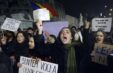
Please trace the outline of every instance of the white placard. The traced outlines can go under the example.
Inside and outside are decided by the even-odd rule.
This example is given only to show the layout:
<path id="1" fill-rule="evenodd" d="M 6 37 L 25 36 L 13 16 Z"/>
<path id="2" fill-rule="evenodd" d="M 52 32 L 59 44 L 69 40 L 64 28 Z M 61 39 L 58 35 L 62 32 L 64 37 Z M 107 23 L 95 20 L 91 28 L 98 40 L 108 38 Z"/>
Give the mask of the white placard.
<path id="1" fill-rule="evenodd" d="M 112 18 L 94 18 L 92 21 L 92 31 L 98 31 L 96 30 L 100 29 L 106 32 L 110 32 L 111 30 Z"/>
<path id="2" fill-rule="evenodd" d="M 41 9 L 38 9 L 33 11 L 33 15 L 34 21 L 35 22 L 39 19 L 45 21 L 51 20 L 50 19 L 50 15 L 49 10 L 48 10 L 45 8 Z"/>
<path id="3" fill-rule="evenodd" d="M 21 56 L 20 59 L 20 64 L 22 64 L 22 67 L 19 68 L 19 73 L 57 73 L 58 71 L 58 64 L 51 63 L 39 60 L 34 59 Z"/>
<path id="4" fill-rule="evenodd" d="M 17 28 L 18 30 L 20 23 L 21 25 L 21 21 L 15 20 L 16 19 L 6 18 L 2 26 L 1 25 L 1 29 L 5 30 L 14 31 L 12 32 L 17 31 Z"/>

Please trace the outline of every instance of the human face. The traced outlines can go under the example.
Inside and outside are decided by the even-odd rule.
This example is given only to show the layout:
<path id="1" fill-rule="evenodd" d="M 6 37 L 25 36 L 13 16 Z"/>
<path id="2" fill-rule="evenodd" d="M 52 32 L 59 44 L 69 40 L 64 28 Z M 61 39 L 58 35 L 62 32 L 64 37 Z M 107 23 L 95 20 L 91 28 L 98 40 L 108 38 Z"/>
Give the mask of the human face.
<path id="1" fill-rule="evenodd" d="M 35 47 L 34 38 L 33 37 L 29 37 L 29 41 L 28 45 L 29 43 L 29 48 L 32 49 Z"/>
<path id="2" fill-rule="evenodd" d="M 70 29 L 66 28 L 65 28 L 61 31 L 60 35 L 60 39 L 63 44 L 70 44 L 72 40 L 72 37 Z"/>
<path id="3" fill-rule="evenodd" d="M 104 35 L 103 32 L 100 31 L 96 33 L 96 42 L 99 43 L 103 43 L 104 39 Z"/>
<path id="4" fill-rule="evenodd" d="M 85 28 L 90 28 L 91 22 L 90 22 L 86 20 L 85 21 Z"/>
<path id="5" fill-rule="evenodd" d="M 7 37 L 6 36 L 2 36 L 1 40 L 1 44 L 4 45 L 7 43 Z"/>
<path id="6" fill-rule="evenodd" d="M 17 36 L 17 42 L 19 43 L 23 43 L 25 39 L 24 35 L 22 33 L 18 33 Z"/>

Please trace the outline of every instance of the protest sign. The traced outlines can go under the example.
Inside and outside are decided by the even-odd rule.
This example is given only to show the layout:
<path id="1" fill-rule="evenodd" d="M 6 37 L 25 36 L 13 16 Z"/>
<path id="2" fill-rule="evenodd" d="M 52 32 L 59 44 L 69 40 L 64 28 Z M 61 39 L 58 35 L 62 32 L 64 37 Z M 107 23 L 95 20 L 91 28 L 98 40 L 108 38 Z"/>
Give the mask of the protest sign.
<path id="1" fill-rule="evenodd" d="M 59 21 L 55 22 L 47 22 L 43 23 L 43 31 L 46 31 L 50 33 L 51 34 L 55 35 L 57 37 L 60 31 L 63 27 L 68 27 L 69 25 L 68 21 Z"/>
<path id="2" fill-rule="evenodd" d="M 50 15 L 49 10 L 45 9 L 47 8 L 41 8 L 43 9 L 38 9 L 33 11 L 33 15 L 34 21 L 35 22 L 39 19 L 43 21 L 47 21 L 50 20 Z"/>
<path id="3" fill-rule="evenodd" d="M 111 30 L 112 18 L 94 18 L 92 21 L 92 31 L 96 31 L 100 29 L 106 32 L 110 32 Z"/>
<path id="4" fill-rule="evenodd" d="M 20 59 L 20 64 L 22 64 L 22 67 L 19 68 L 19 73 L 57 73 L 58 71 L 58 64 L 51 63 L 39 60 L 34 59 L 21 56 Z"/>
<path id="5" fill-rule="evenodd" d="M 21 21 L 15 20 L 16 19 L 6 18 L 2 26 L 1 25 L 1 29 L 5 30 L 14 31 L 12 32 L 17 31 L 17 28 L 18 30 L 20 23 L 21 25 Z"/>
<path id="6" fill-rule="evenodd" d="M 108 60 L 107 59 L 108 55 L 110 55 L 113 51 L 113 46 L 112 45 L 104 44 L 98 44 L 96 43 L 94 47 L 94 49 L 91 54 L 92 62 L 93 62 L 104 65 L 108 65 Z"/>

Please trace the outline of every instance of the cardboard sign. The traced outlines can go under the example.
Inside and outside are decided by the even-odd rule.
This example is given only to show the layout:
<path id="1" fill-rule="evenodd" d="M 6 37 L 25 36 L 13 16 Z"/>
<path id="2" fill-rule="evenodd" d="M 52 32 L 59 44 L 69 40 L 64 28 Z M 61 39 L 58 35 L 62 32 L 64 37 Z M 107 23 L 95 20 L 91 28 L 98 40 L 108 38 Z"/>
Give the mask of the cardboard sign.
<path id="1" fill-rule="evenodd" d="M 107 59 L 108 55 L 110 55 L 113 51 L 113 46 L 112 45 L 104 44 L 98 44 L 96 43 L 94 47 L 94 49 L 91 54 L 92 62 L 93 62 L 104 65 L 108 65 L 108 63 Z"/>
<path id="2" fill-rule="evenodd" d="M 111 30 L 112 18 L 94 18 L 92 21 L 92 31 L 96 31 L 100 29 L 106 32 L 110 32 Z"/>
<path id="3" fill-rule="evenodd" d="M 35 22 L 39 19 L 43 21 L 47 21 L 50 20 L 50 15 L 49 10 L 48 10 L 45 8 L 41 9 L 38 9 L 33 11 L 33 15 L 34 21 Z"/>
<path id="4" fill-rule="evenodd" d="M 1 29 L 6 30 L 13 31 L 17 31 L 17 28 L 18 30 L 20 23 L 21 25 L 21 21 L 15 20 L 16 19 L 6 18 L 2 26 L 1 25 Z"/>
<path id="5" fill-rule="evenodd" d="M 57 73 L 58 71 L 58 64 L 51 63 L 47 62 L 34 59 L 21 56 L 20 59 L 20 64 L 22 64 L 22 67 L 19 68 L 19 73 Z"/>

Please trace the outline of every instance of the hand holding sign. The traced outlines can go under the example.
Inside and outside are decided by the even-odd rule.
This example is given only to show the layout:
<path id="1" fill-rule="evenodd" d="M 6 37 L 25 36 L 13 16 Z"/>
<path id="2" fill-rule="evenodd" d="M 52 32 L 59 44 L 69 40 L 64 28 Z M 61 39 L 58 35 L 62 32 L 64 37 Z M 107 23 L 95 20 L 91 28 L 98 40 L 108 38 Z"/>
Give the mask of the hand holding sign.
<path id="1" fill-rule="evenodd" d="M 7 18 L 6 19 L 1 27 L 1 29 L 12 31 L 15 32 L 13 31 L 17 31 L 17 28 L 18 30 L 20 23 L 21 25 L 21 21 L 15 20 L 16 19 Z"/>
<path id="2" fill-rule="evenodd" d="M 45 35 L 47 38 L 51 36 L 50 35 L 49 32 L 45 31 L 44 30 Z"/>
<path id="3" fill-rule="evenodd" d="M 57 40 L 46 31 L 44 31 L 45 35 L 46 39 L 47 37 L 46 43 L 51 43 L 51 44 L 55 43 L 55 40 Z"/>
<path id="4" fill-rule="evenodd" d="M 38 9 L 33 11 L 33 15 L 34 21 L 35 22 L 39 19 L 45 21 L 51 20 L 50 19 L 50 17 L 49 10 L 48 10 L 45 8 L 41 9 Z"/>
<path id="5" fill-rule="evenodd" d="M 22 67 L 22 63 L 21 65 L 18 61 L 17 66 L 18 67 L 20 67 L 18 68 Z"/>

